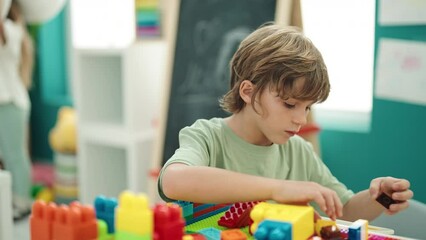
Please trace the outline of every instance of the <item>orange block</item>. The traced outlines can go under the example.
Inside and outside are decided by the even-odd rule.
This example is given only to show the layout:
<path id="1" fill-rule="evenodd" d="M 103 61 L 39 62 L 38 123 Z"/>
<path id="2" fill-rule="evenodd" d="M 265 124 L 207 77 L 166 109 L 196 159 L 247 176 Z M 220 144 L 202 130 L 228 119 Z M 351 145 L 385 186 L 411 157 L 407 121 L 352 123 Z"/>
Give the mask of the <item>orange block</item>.
<path id="1" fill-rule="evenodd" d="M 92 240 L 98 238 L 98 232 L 97 221 L 94 209 L 92 206 L 88 206 L 82 205 L 77 202 L 72 202 L 69 206 L 65 205 L 61 205 L 56 209 L 54 217 L 54 221 L 52 223 L 52 239 L 63 240 Z"/>
<path id="2" fill-rule="evenodd" d="M 239 229 L 228 229 L 230 230 L 225 230 L 221 232 L 221 240 L 246 240 L 247 238 L 246 234 Z"/>
<path id="3" fill-rule="evenodd" d="M 58 206 L 53 202 L 47 203 L 41 200 L 39 200 L 33 203 L 32 208 L 30 219 L 30 232 L 31 240 L 52 240 L 52 224 L 55 212 Z"/>

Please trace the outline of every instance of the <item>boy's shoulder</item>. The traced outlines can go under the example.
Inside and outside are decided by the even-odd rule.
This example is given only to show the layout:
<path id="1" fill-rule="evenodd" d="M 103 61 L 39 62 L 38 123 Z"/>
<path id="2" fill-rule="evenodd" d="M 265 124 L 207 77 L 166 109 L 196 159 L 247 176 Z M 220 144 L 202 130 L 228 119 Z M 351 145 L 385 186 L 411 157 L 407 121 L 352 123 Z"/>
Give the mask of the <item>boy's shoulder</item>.
<path id="1" fill-rule="evenodd" d="M 199 119 L 194 122 L 190 127 L 201 128 L 211 129 L 212 128 L 218 128 L 222 127 L 223 119 L 224 118 L 212 118 L 210 119 Z"/>

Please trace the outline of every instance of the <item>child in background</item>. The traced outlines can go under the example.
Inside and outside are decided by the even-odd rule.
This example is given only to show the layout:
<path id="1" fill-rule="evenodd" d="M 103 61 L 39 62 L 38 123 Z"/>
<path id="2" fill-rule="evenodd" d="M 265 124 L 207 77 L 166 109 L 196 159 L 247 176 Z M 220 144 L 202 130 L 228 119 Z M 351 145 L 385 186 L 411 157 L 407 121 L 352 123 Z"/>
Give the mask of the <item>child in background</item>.
<path id="1" fill-rule="evenodd" d="M 361 219 L 372 220 L 385 211 L 390 214 L 394 214 L 408 207 L 408 201 L 413 195 L 408 180 L 389 177 L 380 177 L 372 180 L 368 189 L 355 194 L 336 179 L 314 151 L 311 145 L 296 134 L 305 123 L 312 104 L 325 101 L 329 95 L 330 87 L 327 70 L 320 53 L 310 40 L 295 28 L 269 24 L 259 28 L 242 41 L 230 64 L 231 74 L 231 89 L 220 101 L 221 107 L 232 115 L 226 118 L 213 118 L 209 120 L 199 119 L 191 126 L 183 128 L 179 135 L 180 147 L 166 163 L 161 171 L 158 184 L 160 196 L 166 201 L 181 200 L 203 203 L 225 203 L 267 200 L 272 200 L 279 203 L 300 204 L 315 203 L 321 211 L 334 220 L 339 218 L 351 221 Z M 399 202 L 386 209 L 375 200 L 383 191 Z"/>
<path id="2" fill-rule="evenodd" d="M 26 26 L 18 5 L 16 1 L 12 1 L 10 9 L 6 19 L 0 18 L 0 149 L 6 170 L 10 171 L 12 176 L 13 208 L 14 219 L 17 220 L 29 214 L 31 206 L 31 167 L 28 154 L 27 141 L 27 132 L 30 107 L 29 95 L 27 91 L 31 83 L 33 64 L 33 47 L 31 39 L 26 30 Z M 0 13 L 4 10 L 2 8 L 4 0 L 0 0 Z"/>

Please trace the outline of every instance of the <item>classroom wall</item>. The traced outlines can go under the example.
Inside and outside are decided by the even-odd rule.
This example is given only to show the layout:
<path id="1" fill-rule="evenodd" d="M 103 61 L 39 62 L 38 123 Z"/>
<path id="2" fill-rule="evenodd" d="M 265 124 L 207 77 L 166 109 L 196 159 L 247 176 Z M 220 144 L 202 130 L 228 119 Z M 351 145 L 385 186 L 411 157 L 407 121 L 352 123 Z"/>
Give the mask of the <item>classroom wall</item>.
<path id="1" fill-rule="evenodd" d="M 372 115 L 371 130 L 366 133 L 345 132 L 323 129 L 320 135 L 321 148 L 323 159 L 336 176 L 340 180 L 355 191 L 363 190 L 369 187 L 370 179 L 381 176 L 391 176 L 410 179 L 414 193 L 414 198 L 426 203 L 426 153 L 425 149 L 426 125 L 426 106 L 417 105 L 381 99 L 374 97 Z M 380 38 L 396 38 L 422 41 L 426 41 L 426 25 L 416 26 L 384 27 L 377 24 L 377 15 L 376 11 L 375 58 L 377 60 L 377 48 Z"/>
<path id="2" fill-rule="evenodd" d="M 367 188 L 371 179 L 380 176 L 392 176 L 410 179 L 415 195 L 415 199 L 426 202 L 426 190 L 425 192 L 426 176 L 424 172 L 426 168 L 426 155 L 424 139 L 426 135 L 426 107 L 374 98 L 373 103 L 371 130 L 366 133 L 337 131 L 323 129 L 320 135 L 321 148 L 323 159 L 337 177 L 349 187 L 356 191 Z M 31 120 L 32 150 L 32 157 L 36 159 L 51 160 L 52 152 L 48 144 L 48 133 L 55 123 L 58 108 L 63 105 L 69 105 L 72 101 L 68 98 L 67 81 L 64 11 L 56 17 L 56 18 L 40 27 L 37 38 L 37 53 L 34 88 L 31 92 L 32 108 Z M 380 37 L 393 37 L 426 41 L 426 26 L 396 27 L 382 27 L 378 25 L 376 19 L 376 50 Z"/>
<path id="3" fill-rule="evenodd" d="M 57 112 L 60 107 L 66 105 L 71 105 L 71 99 L 68 93 L 67 49 L 66 42 L 66 15 L 67 11 L 64 9 L 56 17 L 41 25 L 31 27 L 36 48 L 35 61 L 35 66 L 33 78 L 33 86 L 30 92 L 30 97 L 32 106 L 30 120 L 31 156 L 34 161 L 41 161 L 52 162 L 52 151 L 48 142 L 48 134 L 56 122 Z"/>

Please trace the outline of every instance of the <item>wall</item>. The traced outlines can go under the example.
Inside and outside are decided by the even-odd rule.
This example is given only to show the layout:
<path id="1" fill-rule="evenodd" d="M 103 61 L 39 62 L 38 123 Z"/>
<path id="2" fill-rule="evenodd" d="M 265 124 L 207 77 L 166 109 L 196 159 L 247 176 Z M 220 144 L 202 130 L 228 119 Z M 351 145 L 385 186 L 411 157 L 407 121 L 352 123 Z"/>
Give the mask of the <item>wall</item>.
<path id="1" fill-rule="evenodd" d="M 33 160 L 40 161 L 52 161 L 52 152 L 48 143 L 48 135 L 50 130 L 55 124 L 58 110 L 60 106 L 72 104 L 68 92 L 67 62 L 66 53 L 67 49 L 66 42 L 66 27 L 65 20 L 67 11 L 64 9 L 60 14 L 46 23 L 39 26 L 32 27 L 32 31 L 36 48 L 35 65 L 33 80 L 33 87 L 30 92 L 30 96 L 32 105 L 30 121 L 31 149 L 31 155 Z"/>
<path id="2" fill-rule="evenodd" d="M 391 176 L 409 179 L 415 194 L 414 198 L 426 203 L 426 176 L 425 172 L 426 166 L 426 155 L 424 139 L 426 135 L 426 106 L 415 105 L 380 99 L 374 97 L 373 104 L 371 130 L 367 133 L 359 133 L 335 131 L 324 129 L 320 135 L 321 148 L 323 159 L 337 178 L 355 191 L 362 190 L 368 188 L 371 179 L 381 176 Z M 426 26 L 382 27 L 377 24 L 377 9 L 376 12 L 375 50 L 377 49 L 379 38 L 388 37 L 426 41 Z"/>

